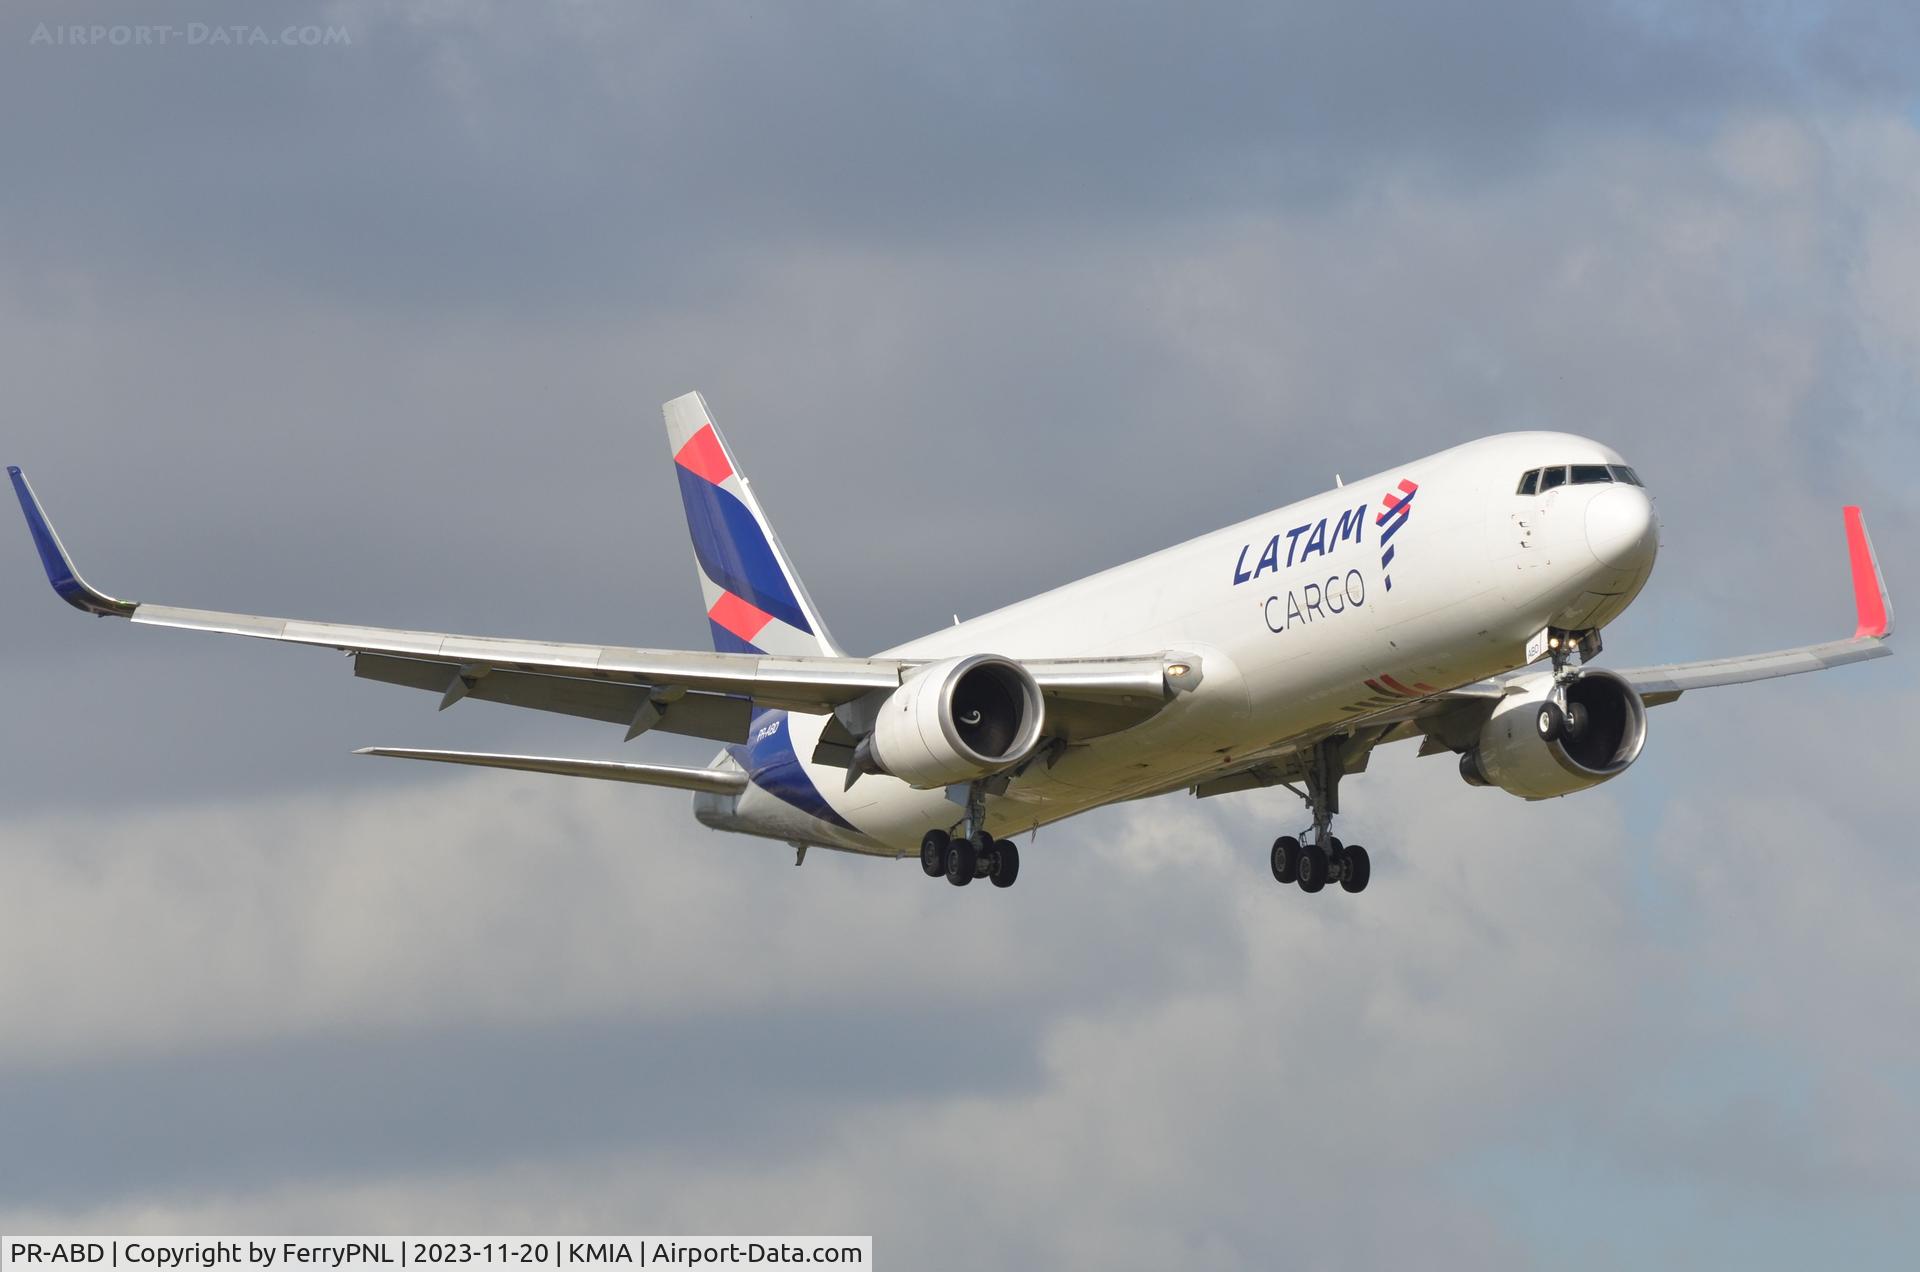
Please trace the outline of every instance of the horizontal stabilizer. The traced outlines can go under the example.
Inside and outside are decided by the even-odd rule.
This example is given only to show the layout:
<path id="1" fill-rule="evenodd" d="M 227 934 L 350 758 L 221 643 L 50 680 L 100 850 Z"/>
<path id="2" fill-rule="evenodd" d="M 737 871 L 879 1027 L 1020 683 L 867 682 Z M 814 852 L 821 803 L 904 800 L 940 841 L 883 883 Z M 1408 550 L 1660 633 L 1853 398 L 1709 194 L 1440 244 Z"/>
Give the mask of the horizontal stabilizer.
<path id="1" fill-rule="evenodd" d="M 357 750 L 356 754 L 394 757 L 626 782 L 727 795 L 743 793 L 748 783 L 745 773 L 735 770 L 685 768 L 665 765 L 517 755 L 390 747 L 370 747 Z"/>

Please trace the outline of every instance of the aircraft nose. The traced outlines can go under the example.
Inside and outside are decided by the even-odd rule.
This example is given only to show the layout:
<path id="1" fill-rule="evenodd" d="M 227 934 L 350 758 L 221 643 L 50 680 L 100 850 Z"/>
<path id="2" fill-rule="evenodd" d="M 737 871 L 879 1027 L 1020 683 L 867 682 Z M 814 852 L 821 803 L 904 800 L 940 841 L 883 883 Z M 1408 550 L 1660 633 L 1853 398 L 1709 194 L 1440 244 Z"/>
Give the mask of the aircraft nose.
<path id="1" fill-rule="evenodd" d="M 1601 564 L 1615 569 L 1637 569 L 1649 563 L 1657 549 L 1657 524 L 1650 499 L 1641 488 L 1623 484 L 1615 484 L 1596 494 L 1588 504 L 1586 512 L 1586 534 L 1590 549 Z"/>

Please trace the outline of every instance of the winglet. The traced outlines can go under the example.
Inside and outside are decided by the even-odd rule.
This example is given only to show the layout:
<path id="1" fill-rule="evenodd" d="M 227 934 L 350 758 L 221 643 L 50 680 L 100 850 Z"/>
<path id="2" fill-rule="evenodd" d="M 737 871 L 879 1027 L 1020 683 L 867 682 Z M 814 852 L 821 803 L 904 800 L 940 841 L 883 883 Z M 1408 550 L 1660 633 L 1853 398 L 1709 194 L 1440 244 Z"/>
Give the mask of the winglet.
<path id="1" fill-rule="evenodd" d="M 1893 630 L 1893 613 L 1880 567 L 1865 525 L 1861 508 L 1856 505 L 1843 508 L 1858 620 L 1853 639 L 1880 639 L 1891 635 Z"/>
<path id="2" fill-rule="evenodd" d="M 21 469 L 10 465 L 8 472 L 49 580 L 58 595 L 76 608 L 100 616 L 130 617 L 137 607 L 136 603 L 119 600 L 93 588 L 80 576 L 41 507 Z"/>

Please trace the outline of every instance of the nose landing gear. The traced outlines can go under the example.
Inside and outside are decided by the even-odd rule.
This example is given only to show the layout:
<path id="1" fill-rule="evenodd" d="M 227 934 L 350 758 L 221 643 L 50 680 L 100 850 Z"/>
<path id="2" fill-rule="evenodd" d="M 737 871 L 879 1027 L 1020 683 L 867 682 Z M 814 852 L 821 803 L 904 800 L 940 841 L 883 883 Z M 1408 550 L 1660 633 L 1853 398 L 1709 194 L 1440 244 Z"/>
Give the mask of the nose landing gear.
<path id="1" fill-rule="evenodd" d="M 1541 742 L 1575 741 L 1583 735 L 1589 720 L 1588 708 L 1581 704 L 1567 701 L 1567 688 L 1580 674 L 1579 669 L 1598 656 L 1602 648 L 1601 634 L 1596 628 L 1579 632 L 1549 627 L 1547 631 L 1547 644 L 1554 675 L 1553 693 L 1537 708 L 1535 728 Z M 1579 656 L 1578 668 L 1572 661 L 1576 652 Z"/>

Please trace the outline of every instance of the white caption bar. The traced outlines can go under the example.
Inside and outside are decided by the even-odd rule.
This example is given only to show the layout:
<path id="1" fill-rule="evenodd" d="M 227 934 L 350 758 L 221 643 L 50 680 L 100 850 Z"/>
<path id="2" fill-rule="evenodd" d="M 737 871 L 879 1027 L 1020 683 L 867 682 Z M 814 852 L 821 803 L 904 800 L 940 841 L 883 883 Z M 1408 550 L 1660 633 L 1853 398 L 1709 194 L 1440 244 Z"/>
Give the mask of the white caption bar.
<path id="1" fill-rule="evenodd" d="M 0 1272 L 69 1272 L 76 1268 L 127 1269 L 131 1272 L 226 1272 L 386 1272 L 390 1269 L 533 1267 L 581 1270 L 645 1267 L 824 1266 L 864 1269 L 872 1267 L 872 1236 L 625 1236 L 603 1237 L 542 1236 L 332 1237 L 180 1237 L 0 1236 Z"/>

